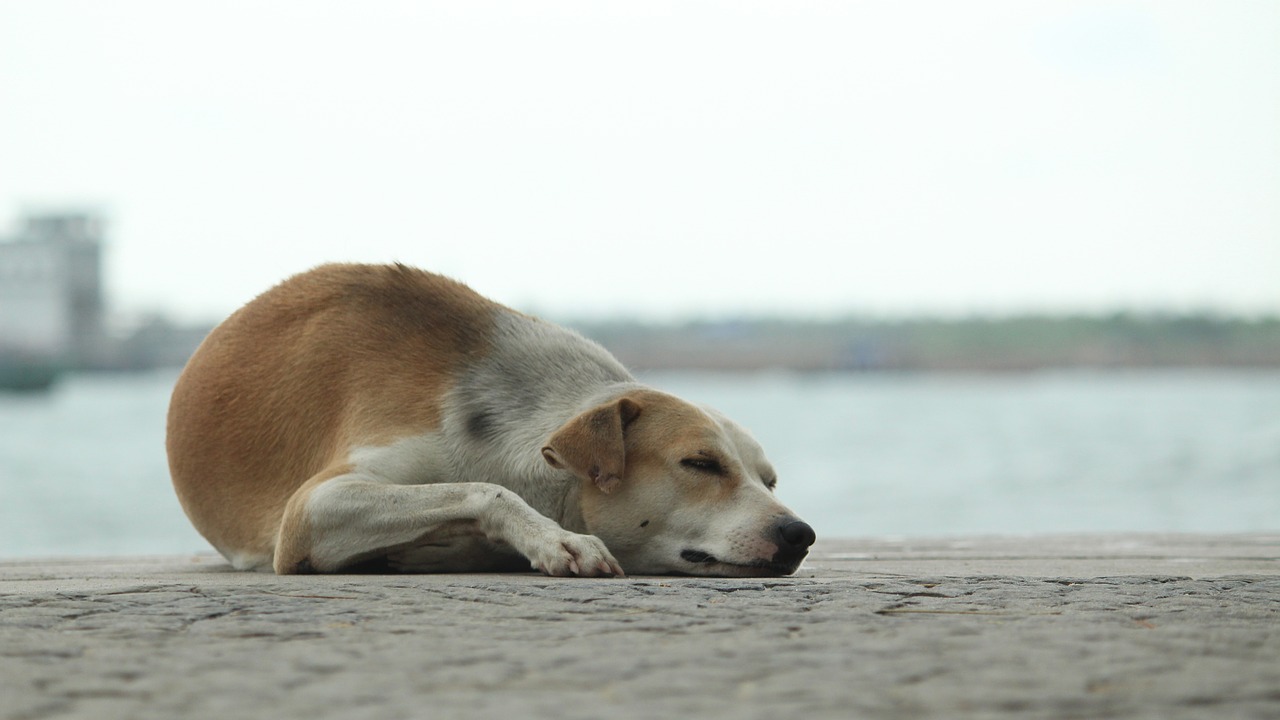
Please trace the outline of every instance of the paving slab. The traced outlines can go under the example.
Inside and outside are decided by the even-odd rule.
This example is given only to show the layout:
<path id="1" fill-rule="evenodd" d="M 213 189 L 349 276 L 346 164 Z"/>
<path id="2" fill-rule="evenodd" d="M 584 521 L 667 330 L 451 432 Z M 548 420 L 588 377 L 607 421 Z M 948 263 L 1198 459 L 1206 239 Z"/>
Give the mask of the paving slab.
<path id="1" fill-rule="evenodd" d="M 0 561 L 0 717 L 10 720 L 49 718 L 774 718 L 789 714 L 810 718 L 1280 718 L 1280 535 L 1146 535 L 843 540 L 821 542 L 796 577 L 770 579 L 671 578 L 563 579 L 530 574 L 289 576 L 235 572 L 215 556 Z"/>

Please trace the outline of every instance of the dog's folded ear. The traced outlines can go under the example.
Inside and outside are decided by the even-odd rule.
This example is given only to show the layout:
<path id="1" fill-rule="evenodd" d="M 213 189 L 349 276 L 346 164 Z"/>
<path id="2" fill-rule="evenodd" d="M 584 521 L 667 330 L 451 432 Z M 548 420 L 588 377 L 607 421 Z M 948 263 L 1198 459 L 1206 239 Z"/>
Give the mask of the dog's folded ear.
<path id="1" fill-rule="evenodd" d="M 551 466 L 570 470 L 581 477 L 593 481 L 602 492 L 611 493 L 622 480 L 625 470 L 625 433 L 627 428 L 640 414 L 641 406 L 632 399 L 624 397 L 592 408 L 574 417 L 552 435 L 541 451 L 544 458 Z"/>

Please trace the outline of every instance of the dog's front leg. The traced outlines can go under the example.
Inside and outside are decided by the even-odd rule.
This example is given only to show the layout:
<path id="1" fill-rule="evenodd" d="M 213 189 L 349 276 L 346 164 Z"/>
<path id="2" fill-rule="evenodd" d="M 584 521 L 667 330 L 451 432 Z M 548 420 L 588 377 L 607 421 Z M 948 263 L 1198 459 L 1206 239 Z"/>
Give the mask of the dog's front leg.
<path id="1" fill-rule="evenodd" d="M 510 490 L 488 483 L 401 485 L 355 473 L 335 476 L 315 484 L 306 484 L 289 502 L 277 542 L 274 563 L 276 573 L 329 572 L 409 548 L 432 545 L 434 536 L 443 539 L 469 533 L 496 544 L 506 544 L 529 560 L 532 568 L 557 576 L 578 575 L 583 576 L 624 575 L 621 567 L 597 537 L 569 532 L 541 514 Z"/>

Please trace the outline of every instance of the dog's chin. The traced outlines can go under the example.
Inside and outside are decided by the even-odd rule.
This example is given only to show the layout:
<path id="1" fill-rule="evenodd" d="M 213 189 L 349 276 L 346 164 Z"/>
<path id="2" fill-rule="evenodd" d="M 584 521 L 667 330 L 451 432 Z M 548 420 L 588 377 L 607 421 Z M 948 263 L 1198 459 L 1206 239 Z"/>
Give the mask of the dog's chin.
<path id="1" fill-rule="evenodd" d="M 791 575 L 798 569 L 806 554 L 783 561 L 757 559 L 744 562 L 726 561 L 701 551 L 686 550 L 681 553 L 681 561 L 675 571 L 679 574 L 713 577 L 779 577 Z"/>

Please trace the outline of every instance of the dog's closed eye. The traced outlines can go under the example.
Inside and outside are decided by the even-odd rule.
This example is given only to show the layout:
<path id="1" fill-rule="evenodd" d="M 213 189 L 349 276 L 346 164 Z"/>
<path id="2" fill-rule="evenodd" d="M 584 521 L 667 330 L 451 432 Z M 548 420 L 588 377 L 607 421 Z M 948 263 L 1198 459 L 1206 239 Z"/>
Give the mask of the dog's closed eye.
<path id="1" fill-rule="evenodd" d="M 701 472 L 716 475 L 725 475 L 725 470 L 723 466 L 716 458 L 698 456 L 687 458 L 681 461 L 682 466 Z"/>

